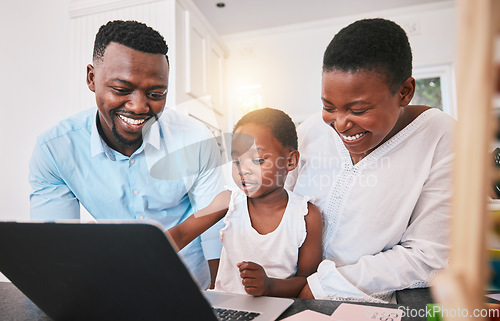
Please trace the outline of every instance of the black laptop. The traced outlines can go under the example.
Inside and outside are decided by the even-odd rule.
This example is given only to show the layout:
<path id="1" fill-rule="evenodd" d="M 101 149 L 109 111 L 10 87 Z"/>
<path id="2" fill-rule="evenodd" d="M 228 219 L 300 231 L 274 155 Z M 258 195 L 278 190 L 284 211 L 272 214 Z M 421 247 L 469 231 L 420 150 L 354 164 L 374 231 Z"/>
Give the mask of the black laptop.
<path id="1" fill-rule="evenodd" d="M 55 320 L 218 320 L 217 311 L 223 315 L 230 315 L 235 310 L 244 310 L 248 320 L 274 320 L 294 301 L 290 299 L 261 297 L 201 291 L 160 227 L 152 224 L 132 223 L 88 223 L 28 223 L 0 222 L 0 271 L 45 313 Z"/>

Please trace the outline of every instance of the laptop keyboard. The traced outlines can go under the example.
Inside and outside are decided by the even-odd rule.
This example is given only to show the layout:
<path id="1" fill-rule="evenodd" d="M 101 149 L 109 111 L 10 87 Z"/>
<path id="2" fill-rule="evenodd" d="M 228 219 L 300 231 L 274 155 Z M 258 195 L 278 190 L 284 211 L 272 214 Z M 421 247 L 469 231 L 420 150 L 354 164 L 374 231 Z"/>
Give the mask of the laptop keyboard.
<path id="1" fill-rule="evenodd" d="M 253 312 L 244 311 L 227 309 L 217 308 L 213 308 L 214 312 L 218 316 L 219 320 L 225 321 L 242 320 L 254 320 L 258 315 L 259 317 L 259 313 Z"/>

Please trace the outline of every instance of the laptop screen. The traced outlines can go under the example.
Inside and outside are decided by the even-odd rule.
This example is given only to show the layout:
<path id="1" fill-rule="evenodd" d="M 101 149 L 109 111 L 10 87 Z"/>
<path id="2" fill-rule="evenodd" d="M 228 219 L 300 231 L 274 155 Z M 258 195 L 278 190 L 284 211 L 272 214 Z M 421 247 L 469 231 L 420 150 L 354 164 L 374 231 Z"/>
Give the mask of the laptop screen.
<path id="1" fill-rule="evenodd" d="M 161 229 L 153 225 L 137 223 L 113 224 L 45 223 L 26 223 L 0 222 L 0 242 L 1 246 L 0 271 L 7 277 L 29 298 L 50 317 L 57 320 L 216 320 L 210 306 Z"/>

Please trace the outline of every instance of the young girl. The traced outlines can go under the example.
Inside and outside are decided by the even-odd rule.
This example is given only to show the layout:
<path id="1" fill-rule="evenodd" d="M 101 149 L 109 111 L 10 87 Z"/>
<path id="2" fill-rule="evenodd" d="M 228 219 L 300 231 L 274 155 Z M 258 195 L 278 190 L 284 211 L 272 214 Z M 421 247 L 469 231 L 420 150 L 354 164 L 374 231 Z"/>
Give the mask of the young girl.
<path id="1" fill-rule="evenodd" d="M 210 205 L 194 214 L 182 223 L 169 229 L 168 233 L 180 249 L 224 216 L 225 227 L 219 232 L 223 247 L 214 290 L 236 293 L 246 293 L 256 296 L 296 297 L 306 284 L 306 278 L 315 272 L 322 258 L 322 217 L 317 207 L 308 202 L 309 198 L 300 196 L 283 188 L 287 173 L 296 167 L 299 159 L 295 126 L 289 116 L 279 110 L 268 108 L 249 112 L 235 125 L 231 147 L 232 165 L 232 176 L 239 189 L 229 190 L 219 193 Z"/>

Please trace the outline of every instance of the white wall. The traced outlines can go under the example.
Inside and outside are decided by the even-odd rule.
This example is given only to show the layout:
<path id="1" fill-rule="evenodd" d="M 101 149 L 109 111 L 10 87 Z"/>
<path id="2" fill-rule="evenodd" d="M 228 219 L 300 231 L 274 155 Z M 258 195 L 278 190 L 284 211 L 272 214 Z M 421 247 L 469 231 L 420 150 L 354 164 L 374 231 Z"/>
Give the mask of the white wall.
<path id="1" fill-rule="evenodd" d="M 0 129 L 3 145 L 0 203 L 1 201 L 0 220 L 27 220 L 29 216 L 29 193 L 30 189 L 27 179 L 29 161 L 37 133 L 40 133 L 71 113 L 68 103 L 69 99 L 68 72 L 69 30 L 69 17 L 67 11 L 67 0 L 36 1 L 16 0 L 3 1 L 0 13 L 0 38 L 2 42 L 0 53 L 0 91 L 1 99 L 0 106 L 3 120 Z"/>
<path id="2" fill-rule="evenodd" d="M 362 15 L 295 25 L 252 32 L 228 35 L 223 38 L 229 48 L 230 54 L 226 65 L 230 122 L 234 123 L 241 115 L 239 109 L 240 99 L 248 92 L 240 88 L 260 84 L 260 89 L 250 90 L 250 94 L 261 94 L 262 107 L 272 107 L 285 110 L 296 121 L 301 121 L 312 113 L 321 110 L 320 91 L 322 58 L 324 50 L 332 38 L 340 29 L 361 18 L 383 17 L 396 21 L 407 31 L 414 55 L 414 67 L 418 68 L 444 64 L 453 67 L 456 35 L 455 16 L 455 1 L 446 2 L 401 9 L 377 12 Z"/>
<path id="3" fill-rule="evenodd" d="M 2 1 L 0 13 L 0 38 L 2 42 L 0 53 L 0 105 L 3 121 L 0 127 L 0 134 L 3 139 L 3 156 L 0 163 L 2 167 L 0 202 L 0 220 L 29 220 L 29 203 L 28 164 L 37 134 L 47 129 L 72 113 L 68 105 L 69 97 L 68 73 L 69 45 L 69 17 L 67 13 L 67 0 L 36 1 L 16 0 Z M 0 281 L 7 281 L 4 276 L 0 273 Z"/>

